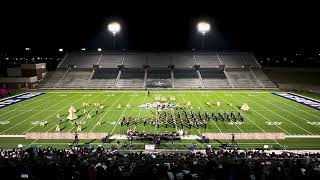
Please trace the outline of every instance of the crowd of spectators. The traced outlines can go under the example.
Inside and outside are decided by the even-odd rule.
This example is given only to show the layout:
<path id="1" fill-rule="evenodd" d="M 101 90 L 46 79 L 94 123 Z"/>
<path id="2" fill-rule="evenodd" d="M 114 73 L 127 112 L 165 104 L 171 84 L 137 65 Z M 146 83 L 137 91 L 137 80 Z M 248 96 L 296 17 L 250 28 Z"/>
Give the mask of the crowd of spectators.
<path id="1" fill-rule="evenodd" d="M 212 179 L 216 180 L 223 179 L 240 179 L 259 180 L 270 179 L 274 180 L 279 179 L 283 180 L 290 179 L 320 179 L 320 153 L 305 153 L 301 154 L 289 152 L 284 152 L 279 154 L 262 151 L 246 150 L 236 150 L 214 149 L 208 148 L 204 151 L 174 152 L 123 152 L 108 149 L 101 147 L 71 147 L 66 149 L 46 148 L 38 148 L 34 147 L 25 149 L 0 149 L 0 165 L 1 179 L 75 179 L 73 180 L 82 179 L 96 180 L 103 179 L 150 179 L 154 180 L 159 179 Z"/>

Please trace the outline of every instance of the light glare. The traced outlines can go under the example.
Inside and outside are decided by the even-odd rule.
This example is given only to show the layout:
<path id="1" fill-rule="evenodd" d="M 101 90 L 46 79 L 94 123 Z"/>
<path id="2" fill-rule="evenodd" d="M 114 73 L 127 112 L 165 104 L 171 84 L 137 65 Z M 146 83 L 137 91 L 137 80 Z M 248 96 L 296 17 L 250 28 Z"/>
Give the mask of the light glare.
<path id="1" fill-rule="evenodd" d="M 114 34 L 115 34 L 120 31 L 120 24 L 116 22 L 112 22 L 114 23 L 110 23 L 108 26 L 108 30 Z"/>
<path id="2" fill-rule="evenodd" d="M 206 22 L 199 22 L 197 26 L 198 31 L 204 34 L 210 30 L 210 24 Z"/>

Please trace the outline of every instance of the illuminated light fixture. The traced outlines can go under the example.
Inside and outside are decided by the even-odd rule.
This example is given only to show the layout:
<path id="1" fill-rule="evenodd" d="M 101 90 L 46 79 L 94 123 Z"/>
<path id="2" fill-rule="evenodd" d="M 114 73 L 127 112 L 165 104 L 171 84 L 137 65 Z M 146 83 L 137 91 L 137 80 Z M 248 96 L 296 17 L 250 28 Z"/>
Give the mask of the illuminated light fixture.
<path id="1" fill-rule="evenodd" d="M 82 51 L 85 51 L 87 49 L 85 48 L 81 48 Z"/>
<path id="2" fill-rule="evenodd" d="M 115 22 L 113 22 L 108 25 L 108 29 L 113 35 L 113 36 L 117 35 L 115 34 L 119 32 L 121 28 L 119 23 Z"/>
<path id="3" fill-rule="evenodd" d="M 198 31 L 202 33 L 203 34 L 208 33 L 206 32 L 210 31 L 211 27 L 209 23 L 205 22 L 199 22 L 197 25 L 197 27 Z"/>
<path id="4" fill-rule="evenodd" d="M 113 39 L 113 44 L 115 50 L 116 47 L 116 35 L 119 31 L 120 32 L 121 27 L 119 23 L 115 22 L 111 22 L 113 23 L 108 24 L 108 31 L 112 33 Z"/>
<path id="5" fill-rule="evenodd" d="M 96 49 L 100 52 L 103 50 L 100 48 Z"/>
<path id="6" fill-rule="evenodd" d="M 60 47 L 59 52 L 63 52 L 63 49 L 61 48 Z"/>
<path id="7" fill-rule="evenodd" d="M 197 29 L 202 35 L 202 47 L 204 50 L 205 42 L 205 37 L 206 33 L 210 31 L 211 27 L 209 23 L 205 22 L 199 22 L 197 25 Z"/>
<path id="8" fill-rule="evenodd" d="M 25 48 L 26 51 L 30 51 L 30 48 Z"/>

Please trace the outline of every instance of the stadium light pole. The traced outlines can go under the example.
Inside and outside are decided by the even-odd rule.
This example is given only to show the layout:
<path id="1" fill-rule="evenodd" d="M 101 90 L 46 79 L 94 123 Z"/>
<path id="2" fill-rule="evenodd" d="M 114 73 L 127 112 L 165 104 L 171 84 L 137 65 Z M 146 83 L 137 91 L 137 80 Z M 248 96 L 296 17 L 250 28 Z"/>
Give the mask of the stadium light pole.
<path id="1" fill-rule="evenodd" d="M 120 24 L 116 22 L 113 22 L 109 24 L 108 27 L 109 32 L 111 32 L 113 37 L 114 46 L 114 50 L 116 46 L 116 35 L 120 30 L 121 29 Z"/>
<path id="2" fill-rule="evenodd" d="M 207 32 L 209 32 L 211 27 L 209 23 L 205 22 L 199 22 L 197 25 L 198 32 L 199 31 L 202 35 L 202 46 L 203 50 L 205 46 L 205 36 Z"/>

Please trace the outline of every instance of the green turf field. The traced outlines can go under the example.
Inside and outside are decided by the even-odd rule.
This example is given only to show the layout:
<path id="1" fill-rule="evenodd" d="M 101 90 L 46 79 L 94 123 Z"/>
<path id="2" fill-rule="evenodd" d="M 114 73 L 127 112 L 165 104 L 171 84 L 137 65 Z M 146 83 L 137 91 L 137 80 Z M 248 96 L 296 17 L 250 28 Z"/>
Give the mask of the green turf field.
<path id="1" fill-rule="evenodd" d="M 155 109 L 149 109 L 138 107 L 143 104 L 155 102 L 156 96 L 165 97 L 168 101 L 171 96 L 175 98 L 174 104 L 182 107 L 186 107 L 188 111 L 194 111 L 196 115 L 200 111 L 203 115 L 205 111 L 210 113 L 227 112 L 238 112 L 243 103 L 247 103 L 250 108 L 248 112 L 241 112 L 245 122 L 230 123 L 210 120 L 206 129 L 201 127 L 199 128 L 187 128 L 188 134 L 198 135 L 209 132 L 221 133 L 246 132 L 255 132 L 259 133 L 268 132 L 283 132 L 287 135 L 320 135 L 320 112 L 308 107 L 272 94 L 271 91 L 235 90 L 213 91 L 150 91 L 149 97 L 145 91 L 120 91 L 76 90 L 38 90 L 46 94 L 0 109 L 0 135 L 23 135 L 29 132 L 55 132 L 56 124 L 58 124 L 57 113 L 62 117 L 64 121 L 60 127 L 62 132 L 75 132 L 76 130 L 73 124 L 66 120 L 69 108 L 72 104 L 77 110 L 78 121 L 82 122 L 82 132 L 107 132 L 113 134 L 125 134 L 128 128 L 138 131 L 153 132 L 175 132 L 180 128 L 178 124 L 177 128 L 171 127 L 165 128 L 163 124 L 159 127 L 149 124 L 144 126 L 142 118 L 145 117 L 152 118 L 155 114 Z M 274 148 L 301 149 L 320 149 L 320 138 L 289 138 L 285 140 L 273 141 L 240 141 L 239 145 L 246 148 L 261 147 L 265 144 L 271 144 Z M 23 138 L 6 138 L 0 137 L 0 147 L 15 147 L 20 143 L 26 146 L 67 146 L 70 141 L 44 140 L 26 140 Z M 122 118 L 130 116 L 140 119 L 137 124 L 131 123 L 128 127 L 119 125 Z M 86 109 L 90 114 L 92 118 L 87 119 L 83 111 L 83 102 L 90 103 Z M 193 141 L 182 141 L 177 147 L 184 148 Z M 99 109 L 97 114 L 93 103 L 99 103 L 106 107 Z M 39 126 L 39 121 L 45 121 L 48 123 L 44 126 Z M 162 148 L 171 148 L 170 144 L 163 143 Z M 172 111 L 167 111 L 176 115 L 179 110 L 175 109 Z M 101 143 L 101 141 L 96 140 L 91 142 L 93 145 Z M 319 99 L 320 95 L 312 94 L 313 98 Z M 136 147 L 140 149 L 141 142 L 136 142 Z M 214 146 L 218 146 L 219 142 L 210 142 Z M 221 102 L 220 106 L 215 105 L 218 101 Z M 96 125 L 99 120 L 102 125 Z M 188 102 L 190 102 L 190 106 L 187 107 Z M 129 103 L 131 107 L 125 106 Z M 81 141 L 85 143 L 90 141 Z M 121 104 L 121 108 L 117 107 Z"/>

